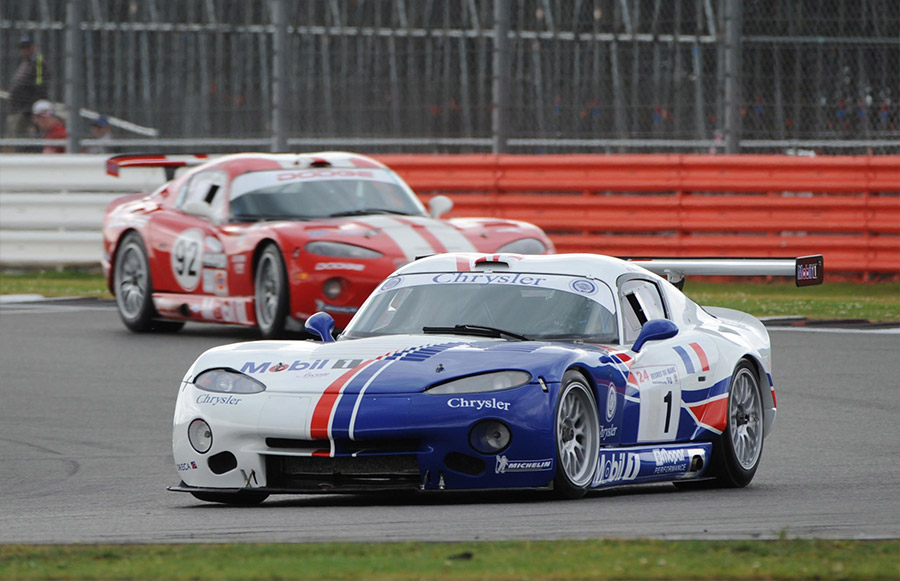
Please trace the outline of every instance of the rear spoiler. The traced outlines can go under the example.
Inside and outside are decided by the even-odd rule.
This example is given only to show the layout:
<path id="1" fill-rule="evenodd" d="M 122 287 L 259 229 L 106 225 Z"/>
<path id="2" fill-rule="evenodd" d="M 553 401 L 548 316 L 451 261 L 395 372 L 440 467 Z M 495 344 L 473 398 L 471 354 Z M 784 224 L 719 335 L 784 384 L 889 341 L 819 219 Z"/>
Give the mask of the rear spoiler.
<path id="1" fill-rule="evenodd" d="M 822 284 L 824 280 L 824 262 L 822 254 L 795 258 L 643 258 L 627 257 L 623 259 L 634 263 L 656 274 L 667 277 L 669 281 L 679 287 L 683 286 L 684 276 L 691 275 L 733 276 L 788 276 L 793 277 L 798 287 Z"/>
<path id="2" fill-rule="evenodd" d="M 209 161 L 209 156 L 205 154 L 187 155 L 136 154 L 124 154 L 111 157 L 106 161 L 106 171 L 108 175 L 118 177 L 120 168 L 131 167 L 157 167 L 164 168 L 167 180 L 173 179 L 177 168 L 200 165 Z"/>

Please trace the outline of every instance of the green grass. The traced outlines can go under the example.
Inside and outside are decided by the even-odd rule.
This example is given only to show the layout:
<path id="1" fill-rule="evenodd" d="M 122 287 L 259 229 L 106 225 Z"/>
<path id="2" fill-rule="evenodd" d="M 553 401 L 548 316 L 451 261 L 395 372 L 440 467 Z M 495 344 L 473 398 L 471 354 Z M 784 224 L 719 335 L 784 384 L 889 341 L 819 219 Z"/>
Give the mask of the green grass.
<path id="1" fill-rule="evenodd" d="M 193 579 L 601 579 L 897 579 L 900 575 L 900 541 L 780 540 L 774 541 L 691 541 L 619 540 L 428 543 L 151 545 L 128 545 L 0 546 L 0 579 L 134 579 L 138 578 Z"/>
<path id="2" fill-rule="evenodd" d="M 789 282 L 711 282 L 689 278 L 683 290 L 694 300 L 703 305 L 727 307 L 743 311 L 759 317 L 786 316 L 801 316 L 813 319 L 866 319 L 874 322 L 889 321 L 900 321 L 900 282 L 882 282 L 861 284 L 846 282 L 828 282 L 820 286 L 798 288 Z M 73 296 L 111 298 L 101 274 L 97 272 L 66 270 L 60 271 L 0 272 L 0 294 L 38 294 L 50 297 Z"/>

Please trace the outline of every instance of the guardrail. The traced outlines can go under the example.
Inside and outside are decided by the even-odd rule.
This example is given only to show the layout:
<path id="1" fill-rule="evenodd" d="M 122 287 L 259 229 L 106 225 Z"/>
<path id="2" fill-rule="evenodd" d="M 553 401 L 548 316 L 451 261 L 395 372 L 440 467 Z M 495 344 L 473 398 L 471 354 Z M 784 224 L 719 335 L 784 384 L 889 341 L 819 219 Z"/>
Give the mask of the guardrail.
<path id="1" fill-rule="evenodd" d="M 873 275 L 900 276 L 900 156 L 798 158 L 782 156 L 626 155 L 383 155 L 377 157 L 399 172 L 424 199 L 439 194 L 450 194 L 456 203 L 451 216 L 490 216 L 530 221 L 546 229 L 560 252 L 589 252 L 636 256 L 789 256 L 824 253 L 828 273 L 840 272 L 867 278 Z M 118 194 L 153 190 L 163 181 L 160 170 L 129 169 L 116 179 L 105 175 L 105 156 L 0 155 L 0 266 L 98 264 L 102 250 L 99 230 L 105 205 Z"/>

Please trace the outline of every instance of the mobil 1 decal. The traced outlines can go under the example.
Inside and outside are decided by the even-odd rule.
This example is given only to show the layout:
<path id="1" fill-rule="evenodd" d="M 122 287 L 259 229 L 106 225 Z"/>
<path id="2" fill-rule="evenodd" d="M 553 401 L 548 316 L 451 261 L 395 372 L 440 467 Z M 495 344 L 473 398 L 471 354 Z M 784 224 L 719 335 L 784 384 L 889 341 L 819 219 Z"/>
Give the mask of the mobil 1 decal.
<path id="1" fill-rule="evenodd" d="M 178 236 L 172 248 L 171 257 L 171 266 L 174 277 L 180 286 L 187 291 L 192 291 L 196 289 L 200 280 L 202 268 L 202 259 L 204 239 L 204 232 L 196 227 L 184 231 Z"/>

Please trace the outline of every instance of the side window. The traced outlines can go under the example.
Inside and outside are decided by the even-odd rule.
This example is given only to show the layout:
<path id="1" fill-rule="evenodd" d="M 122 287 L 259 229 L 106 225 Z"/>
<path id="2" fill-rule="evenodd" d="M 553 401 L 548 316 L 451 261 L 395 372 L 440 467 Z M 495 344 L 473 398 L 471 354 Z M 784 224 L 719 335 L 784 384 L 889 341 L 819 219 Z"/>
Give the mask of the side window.
<path id="1" fill-rule="evenodd" d="M 225 186 L 227 182 L 227 175 L 219 171 L 209 171 L 199 173 L 193 176 L 186 185 L 184 190 L 180 194 L 177 206 L 181 207 L 186 203 L 190 201 L 199 201 L 208 203 L 218 215 L 221 213 L 225 204 Z"/>
<path id="2" fill-rule="evenodd" d="M 625 343 L 631 343 L 636 339 L 643 324 L 651 319 L 667 318 L 664 304 L 657 285 L 650 281 L 639 279 L 630 279 L 622 283 L 619 288 L 619 292 L 624 325 Z"/>

